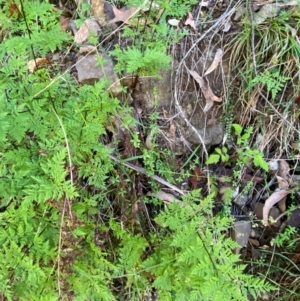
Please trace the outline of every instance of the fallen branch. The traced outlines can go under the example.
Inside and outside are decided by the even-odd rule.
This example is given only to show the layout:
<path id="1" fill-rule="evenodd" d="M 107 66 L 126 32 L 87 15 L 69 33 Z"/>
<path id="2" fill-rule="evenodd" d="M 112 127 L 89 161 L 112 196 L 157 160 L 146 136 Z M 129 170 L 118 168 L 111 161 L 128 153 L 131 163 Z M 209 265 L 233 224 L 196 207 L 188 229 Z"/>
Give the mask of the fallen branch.
<path id="1" fill-rule="evenodd" d="M 186 196 L 186 193 L 185 193 L 174 185 L 171 184 L 165 180 L 155 175 L 149 175 L 149 173 L 144 168 L 140 167 L 134 165 L 123 161 L 117 158 L 112 155 L 109 155 L 110 158 L 116 162 L 117 162 L 129 168 L 147 176 L 158 182 L 179 193 L 184 196 Z"/>

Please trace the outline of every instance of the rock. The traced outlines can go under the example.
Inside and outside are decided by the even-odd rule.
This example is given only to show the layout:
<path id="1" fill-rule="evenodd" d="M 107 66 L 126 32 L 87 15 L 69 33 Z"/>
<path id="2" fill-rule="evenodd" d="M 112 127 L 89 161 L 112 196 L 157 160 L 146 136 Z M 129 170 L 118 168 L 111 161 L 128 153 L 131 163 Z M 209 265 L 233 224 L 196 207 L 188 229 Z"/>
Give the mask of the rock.
<path id="1" fill-rule="evenodd" d="M 112 60 L 105 54 L 100 54 L 100 60 L 103 60 L 103 66 L 99 66 L 98 63 L 99 62 L 98 55 L 94 54 L 96 55 L 79 56 L 76 65 L 77 70 L 78 74 L 78 81 L 82 84 L 88 84 L 92 85 L 96 82 L 103 80 L 107 80 L 111 82 L 111 86 L 110 89 L 111 93 L 115 96 L 119 95 L 122 91 L 120 82 L 118 77 L 114 71 L 114 66 Z"/>
<path id="2" fill-rule="evenodd" d="M 240 194 L 237 198 L 233 199 L 235 200 L 233 201 L 241 207 L 244 207 L 249 200 L 249 195 Z"/>
<path id="3" fill-rule="evenodd" d="M 293 210 L 293 211 L 288 221 L 288 224 L 293 227 L 300 228 L 300 209 L 296 208 L 298 209 Z"/>
<path id="4" fill-rule="evenodd" d="M 92 34 L 97 37 L 101 30 L 99 25 L 97 21 L 92 19 L 88 19 L 84 21 L 84 22 L 80 27 L 76 33 L 74 35 L 74 42 L 80 44 L 81 44 L 88 40 L 92 35 Z"/>
<path id="5" fill-rule="evenodd" d="M 101 0 L 91 0 L 91 11 L 92 15 L 96 18 L 100 25 L 104 25 L 106 22 L 105 6 L 105 2 L 107 1 Z"/>
<path id="6" fill-rule="evenodd" d="M 264 204 L 262 203 L 257 203 L 254 210 L 255 215 L 260 219 L 263 219 L 263 210 Z M 270 209 L 269 217 L 270 217 L 274 220 L 276 220 L 279 216 L 281 213 L 279 209 L 275 207 L 274 207 Z M 281 225 L 281 221 L 279 220 L 275 223 L 270 224 L 275 227 L 280 227 Z"/>
<path id="7" fill-rule="evenodd" d="M 133 98 L 140 106 L 145 112 L 151 112 L 155 106 L 161 108 L 163 107 L 167 109 L 170 107 L 172 100 L 172 92 L 171 79 L 173 71 L 171 70 L 164 70 L 160 72 L 161 78 L 147 77 L 140 77 L 133 93 Z M 130 83 L 127 84 L 130 85 Z"/>
<path id="8" fill-rule="evenodd" d="M 264 22 L 267 18 L 271 18 L 276 17 L 280 10 L 280 5 L 277 3 L 270 3 L 261 7 L 261 8 L 258 12 L 254 14 L 254 22 L 256 22 L 256 24 L 260 24 Z"/>
<path id="9" fill-rule="evenodd" d="M 248 241 L 251 231 L 251 222 L 249 221 L 236 221 L 233 226 L 232 237 L 232 239 L 238 243 L 241 247 L 243 247 L 247 246 Z"/>
<path id="10" fill-rule="evenodd" d="M 205 145 L 217 145 L 221 143 L 223 139 L 224 131 L 223 127 L 219 125 L 215 125 L 208 127 L 198 130 L 199 135 L 201 136 Z M 188 142 L 192 143 L 197 145 L 202 143 L 197 134 L 190 128 L 189 130 L 188 128 L 188 134 L 186 138 Z"/>

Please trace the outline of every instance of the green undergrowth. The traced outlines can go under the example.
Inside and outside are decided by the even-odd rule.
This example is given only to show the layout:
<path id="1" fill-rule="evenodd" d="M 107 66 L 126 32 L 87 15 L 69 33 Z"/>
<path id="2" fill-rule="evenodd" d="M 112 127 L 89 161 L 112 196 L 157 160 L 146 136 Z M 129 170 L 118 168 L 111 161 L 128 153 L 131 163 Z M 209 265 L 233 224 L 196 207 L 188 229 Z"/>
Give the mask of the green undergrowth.
<path id="1" fill-rule="evenodd" d="M 109 141 L 109 136 L 118 118 L 124 133 L 129 133 L 128 145 L 135 145 L 139 162 L 148 169 L 150 175 L 157 173 L 173 183 L 174 177 L 169 176 L 164 157 L 143 148 L 134 129 L 139 125 L 132 116 L 132 110 L 120 104 L 119 100 L 111 96 L 107 88 L 112 84 L 102 81 L 92 86 L 79 86 L 68 73 L 62 74 L 58 66 L 48 65 L 29 73 L 27 62 L 57 50 L 65 53 L 73 38 L 69 34 L 61 31 L 57 15 L 49 3 L 36 1 L 15 2 L 21 11 L 20 16 L 10 2 L 0 1 L 2 9 L 0 21 L 3 39 L 0 49 L 0 172 L 0 297 L 4 300 L 146 300 L 148 294 L 157 293 L 159 300 L 228 300 L 247 301 L 249 295 L 256 297 L 273 287 L 259 278 L 245 274 L 238 255 L 233 254 L 238 245 L 225 235 L 234 220 L 228 217 L 213 216 L 214 195 L 210 195 L 199 202 L 199 191 L 195 190 L 178 202 L 163 207 L 161 200 L 135 193 L 143 177 L 121 164 L 116 164 L 111 155 L 118 156 L 117 141 Z M 122 54 L 115 53 L 124 71 L 142 73 L 160 71 L 152 66 L 153 60 L 146 60 L 146 50 L 141 65 L 134 65 L 133 69 L 122 58 Z M 167 17 L 177 2 L 167 1 L 165 11 Z M 170 58 L 161 56 L 163 63 L 159 68 L 165 66 Z M 186 9 L 195 2 L 181 2 Z M 132 46 L 136 51 L 140 53 L 142 47 Z M 148 190 L 156 188 L 150 183 Z M 178 12 L 174 16 L 183 16 Z"/>
<path id="2" fill-rule="evenodd" d="M 296 4 L 293 8 L 282 8 L 276 17 L 266 18 L 264 22 L 258 24 L 252 20 L 252 16 L 248 8 L 246 11 L 243 20 L 241 30 L 228 44 L 232 54 L 230 58 L 230 62 L 232 69 L 232 74 L 236 74 L 241 81 L 241 85 L 236 86 L 235 91 L 232 96 L 233 100 L 236 92 L 239 96 L 240 101 L 238 106 L 241 113 L 236 120 L 243 126 L 249 126 L 250 123 L 258 125 L 257 132 L 265 134 L 265 140 L 262 144 L 261 151 L 265 151 L 265 148 L 277 147 L 282 143 L 285 152 L 291 153 L 291 149 L 287 148 L 290 141 L 297 137 L 297 131 L 282 120 L 285 118 L 292 124 L 297 121 L 298 116 L 294 101 L 298 94 L 300 83 L 299 68 L 297 68 L 300 62 L 299 59 L 300 47 L 297 35 L 295 33 L 299 31 L 300 27 L 300 17 L 299 8 Z M 278 145 L 272 137 L 281 131 L 290 131 L 289 139 L 278 138 Z M 271 124 L 276 124 L 277 131 L 269 135 L 267 134 L 272 132 Z M 234 88 L 234 84 L 230 86 Z"/>
<path id="3" fill-rule="evenodd" d="M 300 84 L 299 63 L 300 44 L 297 34 L 300 29 L 300 19 L 299 4 L 294 6 L 281 8 L 276 16 L 267 18 L 262 22 L 258 24 L 252 19 L 256 12 L 249 11 L 249 4 L 242 19 L 240 31 L 229 41 L 227 46 L 231 53 L 230 59 L 231 73 L 235 78 L 229 85 L 227 111 L 234 112 L 229 129 L 234 122 L 238 123 L 245 128 L 253 128 L 248 143 L 248 149 L 253 149 L 256 153 L 246 152 L 250 160 L 258 156 L 259 162 L 252 162 L 263 169 L 261 158 L 283 158 L 287 160 L 293 160 L 299 149 L 295 146 L 299 138 L 299 108 L 297 104 Z M 291 247 L 297 239 L 295 232 L 290 227 L 283 233 L 279 234 L 274 240 L 276 247 L 273 253 L 261 258 L 260 272 L 264 274 L 274 283 L 278 283 L 280 287 L 280 294 L 273 300 L 281 300 L 285 298 L 292 300 L 299 300 L 299 285 L 295 281 L 299 276 L 299 269 L 293 261 L 291 253 L 297 254 L 300 250 L 294 251 Z M 225 150 L 220 149 L 213 159 L 222 161 L 227 159 Z M 292 197 L 292 206 L 297 205 L 297 199 Z M 238 151 L 240 160 L 242 154 Z M 252 265 L 256 268 L 256 262 Z M 238 96 L 239 102 L 235 101 Z"/>

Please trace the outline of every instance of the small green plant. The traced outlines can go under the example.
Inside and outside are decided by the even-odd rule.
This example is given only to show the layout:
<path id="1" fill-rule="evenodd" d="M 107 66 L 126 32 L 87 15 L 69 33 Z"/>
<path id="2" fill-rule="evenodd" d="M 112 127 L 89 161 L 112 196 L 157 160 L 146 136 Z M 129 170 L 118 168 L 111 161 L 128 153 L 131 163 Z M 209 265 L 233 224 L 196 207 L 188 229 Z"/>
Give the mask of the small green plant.
<path id="1" fill-rule="evenodd" d="M 242 134 L 243 130 L 243 129 L 240 125 L 236 124 L 232 124 L 233 127 L 237 136 L 237 146 L 238 160 L 244 164 L 248 164 L 251 160 L 256 167 L 259 167 L 266 171 L 270 170 L 269 169 L 267 162 L 265 161 L 263 157 L 263 153 L 256 149 L 250 149 L 249 146 L 249 137 L 250 139 L 252 132 L 253 134 L 253 128 L 251 127 L 246 128 Z"/>
<path id="2" fill-rule="evenodd" d="M 223 148 L 215 148 L 214 153 L 210 155 L 207 161 L 206 160 L 206 164 L 214 164 L 220 162 L 224 163 L 228 162 L 230 157 L 229 157 L 227 148 L 225 147 L 221 147 Z"/>
<path id="3" fill-rule="evenodd" d="M 9 300 L 49 300 L 68 299 L 67 294 L 72 291 L 73 300 L 115 300 L 109 285 L 114 265 L 107 261 L 105 253 L 95 244 L 94 231 L 97 226 L 92 218 L 105 195 L 109 172 L 113 181 L 113 163 L 107 158 L 111 151 L 99 142 L 99 137 L 105 133 L 105 126 L 110 123 L 110 118 L 119 108 L 119 101 L 110 97 L 105 81 L 92 86 L 84 86 L 79 88 L 70 75 L 66 74 L 53 81 L 53 72 L 56 76 L 60 70 L 41 68 L 29 73 L 27 63 L 35 56 L 44 56 L 49 52 L 61 49 L 71 40 L 69 35 L 61 30 L 57 15 L 49 3 L 36 1 L 22 1 L 29 31 L 22 16 L 17 22 L 9 18 L 9 1 L 0 1 L 1 6 L 8 14 L 1 14 L 1 25 L 7 32 L 0 49 L 0 74 L 4 75 L 0 83 L 0 130 L 0 161 L 0 242 L 1 246 L 0 259 L 2 263 L 0 270 L 0 297 Z M 86 185 L 96 187 L 101 193 L 90 193 L 80 182 L 85 181 Z M 69 262 L 66 268 L 65 259 Z"/>
<path id="4" fill-rule="evenodd" d="M 255 297 L 261 294 L 261 292 L 272 290 L 270 285 L 243 273 L 245 266 L 237 265 L 240 257 L 232 252 L 238 245 L 224 234 L 234 220 L 226 216 L 221 217 L 212 215 L 213 199 L 212 195 L 201 201 L 200 205 L 196 204 L 200 192 L 196 190 L 181 203 L 171 203 L 165 211 L 160 213 L 156 220 L 164 234 L 163 237 L 158 236 L 155 244 L 154 253 L 142 263 L 142 267 L 155 276 L 154 287 L 160 291 L 160 300 L 200 300 L 207 301 L 212 300 L 216 301 L 223 300 L 248 300 L 248 293 Z M 206 216 L 210 216 L 209 221 Z"/>
<path id="5" fill-rule="evenodd" d="M 284 231 L 284 232 L 277 234 L 275 238 L 272 241 L 273 244 L 276 244 L 276 246 L 281 247 L 284 245 L 288 245 L 288 249 L 291 250 L 292 250 L 292 245 L 295 243 L 294 238 L 297 231 L 295 227 L 288 226 Z"/>
<path id="6" fill-rule="evenodd" d="M 269 168 L 267 163 L 263 157 L 263 153 L 256 149 L 250 149 L 248 145 L 249 145 L 249 139 L 253 131 L 252 127 L 247 127 L 243 133 L 243 128 L 238 124 L 231 124 L 235 131 L 235 135 L 237 136 L 237 149 L 236 149 L 238 156 L 236 165 L 239 165 L 239 162 L 243 164 L 248 164 L 251 160 L 255 166 L 261 168 L 267 172 Z M 224 163 L 229 162 L 230 156 L 228 155 L 228 151 L 226 147 L 216 148 L 213 154 L 210 155 L 205 164 L 214 164 L 220 162 Z"/>
<path id="7" fill-rule="evenodd" d="M 151 289 L 159 290 L 161 300 L 224 300 L 224 292 L 229 300 L 245 300 L 249 294 L 255 297 L 273 288 L 257 277 L 246 274 L 238 256 L 232 253 L 237 244 L 225 235 L 232 222 L 228 216 L 213 216 L 214 199 L 212 194 L 200 202 L 199 197 L 200 191 L 196 190 L 182 201 L 173 203 L 163 209 L 160 200 L 149 202 L 157 215 L 155 228 L 152 223 L 154 217 L 145 204 L 141 176 L 113 163 L 111 153 L 119 151 L 103 143 L 113 123 L 113 117 L 117 117 L 124 128 L 130 132 L 135 121 L 130 108 L 121 105 L 107 90 L 108 86 L 104 80 L 92 86 L 79 86 L 68 73 L 60 74 L 57 66 L 43 67 L 29 73 L 27 62 L 38 56 L 44 57 L 49 53 L 68 47 L 72 37 L 60 29 L 58 15 L 47 1 L 15 1 L 22 11 L 19 20 L 10 17 L 11 2 L 0 0 L 4 13 L 0 12 L 1 29 L 7 31 L 0 48 L 0 123 L 0 263 L 0 298 L 10 301 L 87 300 L 95 301 L 132 300 L 142 300 Z M 166 19 L 178 5 L 178 10 L 172 14 L 181 18 L 195 1 L 175 1 L 158 1 L 165 11 L 162 23 L 149 25 L 150 31 L 143 31 L 143 26 L 137 28 L 135 37 L 142 35 L 130 47 L 123 50 L 116 48 L 116 55 L 119 60 L 118 71 L 134 72 L 138 74 L 156 75 L 161 68 L 167 68 L 170 58 L 165 54 L 167 42 L 171 42 Z M 164 159 L 171 154 L 162 155 L 154 149 L 143 149 L 138 133 L 134 131 L 126 141 L 128 149 L 133 145 L 139 153 L 135 158 L 141 161 L 150 174 L 159 174 L 175 182 L 174 172 Z M 226 147 L 218 152 L 219 159 L 225 162 L 229 159 Z M 82 5 L 80 18 L 89 7 Z M 146 219 L 139 218 L 144 212 Z"/>
<path id="8" fill-rule="evenodd" d="M 212 211 L 214 204 L 213 194 L 209 196 L 198 204 L 199 190 L 194 190 L 182 203 L 173 202 L 163 211 L 159 214 L 155 220 L 158 225 L 157 232 L 152 233 L 148 240 L 138 234 L 129 233 L 113 220 L 110 221 L 110 227 L 115 237 L 119 240 L 119 244 L 115 251 L 119 254 L 114 276 L 131 288 L 130 300 L 141 300 L 141 296 L 151 288 L 159 291 L 159 300 L 189 301 L 196 300 L 208 301 L 212 300 L 216 301 L 225 300 L 247 301 L 249 294 L 256 298 L 264 292 L 271 291 L 273 287 L 261 279 L 244 274 L 245 266 L 239 264 L 239 256 L 234 254 L 233 250 L 239 245 L 224 234 L 232 223 L 234 219 L 224 216 L 213 216 Z"/>
<path id="9" fill-rule="evenodd" d="M 259 83 L 265 85 L 268 92 L 270 92 L 273 100 L 275 99 L 279 92 L 283 89 L 284 85 L 290 78 L 282 75 L 280 74 L 279 70 L 275 70 L 271 72 L 267 70 L 263 70 L 265 71 L 263 72 L 258 75 L 253 79 L 252 80 L 250 84 L 252 86 Z"/>
<path id="10" fill-rule="evenodd" d="M 165 54 L 166 49 L 162 48 L 148 48 L 144 51 L 142 51 L 136 47 L 132 47 L 124 49 L 120 49 L 117 45 L 112 54 L 118 58 L 118 62 L 116 66 L 116 71 L 119 72 L 125 71 L 129 73 L 136 73 L 140 75 L 157 76 L 159 75 L 159 71 L 163 69 L 169 69 L 169 64 L 172 59 Z"/>

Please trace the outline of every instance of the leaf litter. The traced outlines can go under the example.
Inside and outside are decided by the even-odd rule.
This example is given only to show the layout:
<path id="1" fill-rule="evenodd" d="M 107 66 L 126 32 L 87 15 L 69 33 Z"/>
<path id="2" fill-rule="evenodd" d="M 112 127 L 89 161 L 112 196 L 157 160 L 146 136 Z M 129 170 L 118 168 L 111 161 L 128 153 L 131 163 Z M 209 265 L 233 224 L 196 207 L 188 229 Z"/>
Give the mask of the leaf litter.
<path id="1" fill-rule="evenodd" d="M 206 101 L 206 104 L 203 110 L 204 112 L 205 113 L 211 109 L 215 101 L 216 102 L 221 102 L 222 100 L 223 99 L 217 96 L 213 93 L 209 84 L 208 80 L 200 76 L 197 72 L 190 70 L 188 71 L 200 86 L 202 92 Z"/>
<path id="2" fill-rule="evenodd" d="M 223 54 L 223 50 L 219 48 L 220 49 L 217 49 L 214 59 L 212 63 L 205 73 L 204 76 L 206 76 L 214 71 L 219 65 L 222 60 Z"/>
<path id="3" fill-rule="evenodd" d="M 265 202 L 263 209 L 263 220 L 266 226 L 270 225 L 268 220 L 269 218 L 269 213 L 272 207 L 277 203 L 281 201 L 286 198 L 286 196 L 292 191 L 289 189 L 289 185 L 286 180 L 285 180 L 281 177 L 277 176 L 278 186 L 279 186 L 277 190 L 273 193 L 271 195 Z M 282 209 L 285 211 L 285 202 L 281 204 Z"/>
<path id="4" fill-rule="evenodd" d="M 107 23 L 109 24 L 118 22 L 122 22 L 128 24 L 130 24 L 129 21 L 135 14 L 137 12 L 137 8 L 133 7 L 124 11 L 119 10 L 117 7 L 113 6 L 112 6 L 115 17 Z"/>
<path id="5" fill-rule="evenodd" d="M 195 22 L 193 16 L 190 12 L 188 12 L 188 16 L 187 19 L 184 24 L 187 25 L 188 25 L 194 29 L 196 32 L 197 30 L 197 26 L 196 28 Z"/>
<path id="6" fill-rule="evenodd" d="M 74 38 L 74 42 L 80 44 L 86 41 L 90 38 L 92 32 L 96 37 L 99 34 L 97 33 L 101 31 L 99 24 L 98 24 L 97 20 L 87 19 L 80 27 L 78 31 L 75 33 Z"/>

